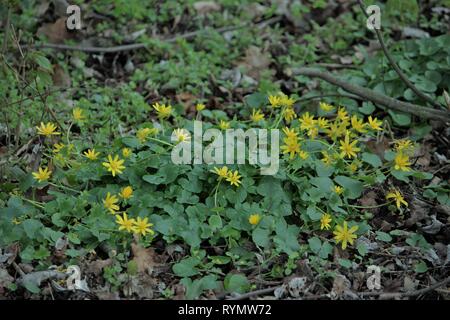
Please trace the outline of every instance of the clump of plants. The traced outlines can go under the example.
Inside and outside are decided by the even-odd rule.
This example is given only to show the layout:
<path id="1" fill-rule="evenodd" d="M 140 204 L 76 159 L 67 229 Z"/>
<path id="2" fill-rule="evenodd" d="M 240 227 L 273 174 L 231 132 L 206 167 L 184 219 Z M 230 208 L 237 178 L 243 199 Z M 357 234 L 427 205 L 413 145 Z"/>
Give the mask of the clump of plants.
<path id="1" fill-rule="evenodd" d="M 89 126 L 92 111 L 88 105 L 80 104 L 72 109 L 62 128 L 50 118 L 36 124 L 35 131 L 43 147 L 40 161 L 36 170 L 30 169 L 21 179 L 19 187 L 10 191 L 5 208 L 0 209 L 0 245 L 20 242 L 22 261 L 37 261 L 43 270 L 50 265 L 51 250 L 62 236 L 68 240 L 67 258 L 73 262 L 104 243 L 125 257 L 129 257 L 132 242 L 148 248 L 161 239 L 166 245 L 177 243 L 187 245 L 189 251 L 183 259 L 173 262 L 173 271 L 188 289 L 188 296 L 195 297 L 204 289 L 215 289 L 223 281 L 226 289 L 242 292 L 251 288 L 244 270 L 258 264 L 271 271 L 271 277 L 289 274 L 295 261 L 304 256 L 313 257 L 319 268 L 330 259 L 334 249 L 348 251 L 348 259 L 342 259 L 341 264 L 347 266 L 353 258 L 363 259 L 366 248 L 357 238 L 373 233 L 369 225 L 370 209 L 386 207 L 391 215 L 401 214 L 408 206 L 407 198 L 397 186 L 411 178 L 428 178 L 426 174 L 414 170 L 411 159 L 415 146 L 409 139 L 397 139 L 381 157 L 368 148 L 367 142 L 384 138 L 384 123 L 375 117 L 349 113 L 345 107 L 323 102 L 313 111 L 305 112 L 295 96 L 256 93 L 247 97 L 240 113 L 232 118 L 199 102 L 195 107 L 196 117 L 188 120 L 183 110 L 167 101 L 155 103 L 147 109 L 149 121 L 136 126 L 121 129 L 121 134 L 108 143 L 101 141 L 92 143 L 72 130 L 82 131 Z M 194 120 L 202 120 L 204 127 L 221 130 L 257 128 L 281 130 L 279 171 L 273 176 L 261 175 L 258 165 L 242 164 L 173 164 L 170 153 L 177 144 L 190 142 Z M 384 189 L 383 201 L 372 207 L 357 203 L 364 191 L 388 181 L 390 185 Z M 288 257 L 288 262 L 272 262 L 282 256 Z M 220 253 L 211 250 L 212 245 L 220 247 Z M 234 273 L 226 275 L 232 269 L 238 270 L 238 276 Z"/>

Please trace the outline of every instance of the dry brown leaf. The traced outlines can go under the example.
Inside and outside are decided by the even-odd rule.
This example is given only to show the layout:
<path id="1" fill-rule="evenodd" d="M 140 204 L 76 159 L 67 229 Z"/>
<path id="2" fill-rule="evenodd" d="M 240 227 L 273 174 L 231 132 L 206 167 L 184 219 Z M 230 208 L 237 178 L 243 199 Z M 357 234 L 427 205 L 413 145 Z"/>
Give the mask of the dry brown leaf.
<path id="1" fill-rule="evenodd" d="M 86 269 L 86 273 L 96 275 L 94 276 L 99 276 L 103 271 L 104 268 L 112 265 L 113 261 L 113 260 L 109 258 L 104 260 L 99 259 L 92 262 L 87 265 Z"/>
<path id="2" fill-rule="evenodd" d="M 71 85 L 71 79 L 70 77 L 64 70 L 60 65 L 54 65 L 53 68 L 53 72 L 52 79 L 55 86 L 60 87 L 70 87 Z"/>
<path id="3" fill-rule="evenodd" d="M 254 46 L 250 46 L 246 51 L 245 57 L 238 64 L 238 66 L 245 68 L 246 72 L 244 73 L 256 80 L 259 80 L 262 71 L 266 71 L 271 63 L 271 59 L 270 54 L 264 52 L 258 47 Z"/>
<path id="4" fill-rule="evenodd" d="M 60 43 L 65 42 L 63 41 L 71 38 L 71 34 L 67 31 L 66 26 L 66 19 L 65 17 L 61 17 L 53 23 L 49 23 L 45 24 L 38 29 L 37 31 L 37 35 L 45 35 L 48 39 L 50 43 Z"/>
<path id="5" fill-rule="evenodd" d="M 133 256 L 133 260 L 136 264 L 138 272 L 152 274 L 154 268 L 156 264 L 155 260 L 156 253 L 153 248 L 144 248 L 137 244 L 132 242 L 131 249 Z"/>
<path id="6" fill-rule="evenodd" d="M 221 5 L 213 1 L 198 1 L 193 4 L 194 9 L 197 11 L 197 14 L 202 15 L 204 15 L 208 13 L 221 10 Z"/>

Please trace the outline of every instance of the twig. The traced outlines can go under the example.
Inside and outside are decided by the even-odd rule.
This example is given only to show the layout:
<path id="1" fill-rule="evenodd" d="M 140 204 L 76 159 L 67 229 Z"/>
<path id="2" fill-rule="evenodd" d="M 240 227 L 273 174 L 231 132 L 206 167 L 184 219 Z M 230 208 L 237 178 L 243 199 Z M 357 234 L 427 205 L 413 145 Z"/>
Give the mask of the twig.
<path id="1" fill-rule="evenodd" d="M 115 46 L 111 47 L 82 46 L 76 46 L 61 44 L 43 43 L 41 44 L 33 45 L 29 46 L 25 45 L 22 47 L 30 47 L 39 49 L 43 48 L 60 50 L 64 50 L 79 51 L 93 53 L 113 53 L 134 50 L 145 48 L 150 45 L 147 43 L 139 43 Z M 184 39 L 188 40 L 194 38 L 201 33 L 208 29 L 202 29 L 171 37 L 161 40 L 161 41 L 169 43 L 175 42 L 179 39 Z M 212 29 L 219 33 L 223 33 L 232 31 L 244 28 L 250 24 L 246 23 L 241 25 L 235 26 L 228 26 L 216 29 Z M 282 17 L 278 16 L 267 20 L 262 21 L 256 24 L 256 27 L 260 29 L 266 26 L 280 21 Z"/>
<path id="2" fill-rule="evenodd" d="M 6 23 L 4 31 L 4 39 L 2 47 L 2 54 L 5 54 L 7 47 L 8 42 L 10 25 L 11 15 L 11 7 L 8 7 L 7 17 L 6 19 Z"/>
<path id="3" fill-rule="evenodd" d="M 12 265 L 16 271 L 17 272 L 18 272 L 21 277 L 25 276 L 26 275 L 24 271 L 19 267 L 21 266 L 18 266 L 16 262 L 12 262 Z"/>
<path id="4" fill-rule="evenodd" d="M 450 277 L 447 277 L 447 278 L 428 287 L 422 289 L 404 292 L 384 293 L 386 292 L 369 292 L 357 293 L 362 297 L 374 297 L 378 296 L 382 297 L 386 299 L 400 298 L 409 297 L 414 297 L 422 295 L 429 292 L 433 291 L 439 287 L 447 285 L 450 281 Z"/>
<path id="5" fill-rule="evenodd" d="M 415 94 L 423 99 L 432 105 L 437 108 L 444 108 L 427 95 L 423 93 L 411 82 L 409 80 L 399 67 L 388 50 L 386 46 L 381 33 L 379 29 L 375 28 L 374 29 L 382 49 L 386 57 L 393 68 L 398 75 L 401 79 Z M 369 19 L 369 15 L 366 11 L 366 8 L 362 0 L 357 0 L 365 16 Z"/>
<path id="6" fill-rule="evenodd" d="M 267 294 L 271 293 L 277 289 L 279 287 L 277 286 L 278 287 L 273 287 L 262 289 L 257 290 L 242 294 L 236 297 L 233 297 L 226 300 L 244 300 L 255 296 Z"/>
<path id="7" fill-rule="evenodd" d="M 408 113 L 427 119 L 432 119 L 446 122 L 450 121 L 450 112 L 448 111 L 434 109 L 421 106 L 410 103 L 400 101 L 360 86 L 351 84 L 347 81 L 342 80 L 334 77 L 327 72 L 323 72 L 317 69 L 304 67 L 303 68 L 293 69 L 291 74 L 310 76 L 319 78 L 342 88 L 346 91 L 364 98 L 373 102 L 398 111 Z"/>

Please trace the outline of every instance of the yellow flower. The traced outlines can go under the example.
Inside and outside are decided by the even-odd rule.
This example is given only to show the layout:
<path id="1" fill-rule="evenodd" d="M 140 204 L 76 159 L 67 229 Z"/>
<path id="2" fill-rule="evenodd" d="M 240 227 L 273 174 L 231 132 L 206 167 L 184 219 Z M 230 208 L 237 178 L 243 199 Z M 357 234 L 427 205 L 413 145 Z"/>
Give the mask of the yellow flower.
<path id="1" fill-rule="evenodd" d="M 324 102 L 320 102 L 319 107 L 320 105 L 320 107 L 323 111 L 328 112 L 332 111 L 334 108 L 335 107 L 329 104 Z"/>
<path id="2" fill-rule="evenodd" d="M 107 168 L 107 171 L 112 173 L 113 178 L 116 174 L 116 173 L 121 174 L 125 168 L 125 166 L 123 166 L 124 160 L 120 159 L 119 158 L 117 154 L 114 158 L 114 160 L 111 155 L 108 155 L 108 162 L 103 162 L 102 165 Z"/>
<path id="3" fill-rule="evenodd" d="M 219 128 L 222 130 L 224 130 L 229 129 L 230 125 L 230 123 L 226 121 L 222 120 L 221 120 L 219 124 Z"/>
<path id="4" fill-rule="evenodd" d="M 158 118 L 163 119 L 167 118 L 171 115 L 172 109 L 171 105 L 168 105 L 156 103 L 152 105 L 153 108 L 157 113 Z"/>
<path id="5" fill-rule="evenodd" d="M 333 140 L 335 140 L 340 137 L 345 135 L 346 131 L 346 124 L 344 123 L 339 123 L 338 121 L 334 121 L 330 126 L 328 130 L 326 131 L 328 136 Z"/>
<path id="6" fill-rule="evenodd" d="M 408 203 L 404 200 L 403 196 L 400 191 L 396 190 L 398 189 L 393 189 L 386 195 L 386 199 L 394 199 L 394 200 L 396 203 L 397 208 L 400 209 L 401 205 L 403 204 L 408 207 Z"/>
<path id="7" fill-rule="evenodd" d="M 140 142 L 141 143 L 145 142 L 150 134 L 151 134 L 151 129 L 149 128 L 142 128 L 138 130 L 136 134 L 137 137 Z"/>
<path id="8" fill-rule="evenodd" d="M 358 226 L 354 226 L 349 229 L 346 221 L 344 221 L 342 227 L 341 225 L 337 225 L 333 233 L 335 236 L 334 238 L 338 244 L 340 241 L 342 244 L 342 249 L 346 249 L 348 243 L 353 246 L 354 241 L 357 237 L 358 236 L 354 233 L 358 230 Z"/>
<path id="9" fill-rule="evenodd" d="M 293 106 L 295 102 L 295 99 L 293 98 L 291 98 L 284 94 L 281 94 L 280 98 L 280 102 L 279 104 L 288 108 L 288 109 L 292 109 Z"/>
<path id="10" fill-rule="evenodd" d="M 248 220 L 251 225 L 256 225 L 260 222 L 261 218 L 262 217 L 258 214 L 254 214 L 250 215 L 250 216 Z"/>
<path id="11" fill-rule="evenodd" d="M 409 167 L 411 164 L 409 160 L 409 156 L 405 154 L 402 152 L 398 152 L 395 157 L 394 160 L 394 166 L 395 170 L 408 171 L 412 170 Z"/>
<path id="12" fill-rule="evenodd" d="M 284 141 L 293 140 L 297 140 L 298 133 L 294 130 L 296 129 L 291 129 L 287 127 L 286 127 L 282 130 L 286 137 Z"/>
<path id="13" fill-rule="evenodd" d="M 57 128 L 53 123 L 49 122 L 46 124 L 45 125 L 42 121 L 39 127 L 36 127 L 39 135 L 49 136 L 52 135 L 59 135 L 60 133 L 55 131 Z"/>
<path id="14" fill-rule="evenodd" d="M 309 112 L 305 112 L 299 120 L 301 126 L 299 127 L 303 130 L 309 130 L 315 127 L 315 123 L 314 116 L 309 114 Z"/>
<path id="15" fill-rule="evenodd" d="M 340 141 L 341 146 L 340 147 L 341 153 L 341 157 L 346 157 L 350 158 L 355 157 L 358 155 L 356 153 L 360 151 L 360 148 L 356 147 L 357 140 L 354 141 L 350 143 L 349 139 L 349 134 L 347 133 L 345 137 L 345 139 Z"/>
<path id="16" fill-rule="evenodd" d="M 15 225 L 19 225 L 23 222 L 21 221 L 17 218 L 13 218 L 12 221 L 13 224 Z"/>
<path id="17" fill-rule="evenodd" d="M 37 172 L 33 172 L 32 174 L 34 178 L 35 179 L 39 182 L 42 182 L 47 180 L 50 178 L 52 171 L 49 171 L 47 166 L 43 169 L 40 167 L 39 167 Z"/>
<path id="18" fill-rule="evenodd" d="M 333 160 L 332 156 L 325 151 L 320 152 L 322 153 L 323 157 L 321 160 L 326 166 L 327 164 L 327 166 L 332 164 Z"/>
<path id="19" fill-rule="evenodd" d="M 348 170 L 353 173 L 355 173 L 358 169 L 360 165 L 360 164 L 357 160 L 353 161 L 349 166 L 348 164 Z"/>
<path id="20" fill-rule="evenodd" d="M 152 236 L 154 233 L 154 231 L 149 228 L 152 226 L 153 226 L 153 224 L 148 222 L 148 218 L 141 219 L 139 216 L 134 223 L 133 231 L 137 234 L 142 234 L 140 235 L 144 236 L 148 233 L 150 233 Z"/>
<path id="21" fill-rule="evenodd" d="M 285 121 L 288 123 L 290 123 L 293 119 L 297 118 L 297 114 L 295 112 L 293 108 L 286 108 L 283 113 Z"/>
<path id="22" fill-rule="evenodd" d="M 183 129 L 175 129 L 173 133 L 175 136 L 177 140 L 176 141 L 177 143 L 186 142 L 190 141 L 191 137 L 189 132 L 187 130 Z"/>
<path id="23" fill-rule="evenodd" d="M 282 145 L 281 148 L 282 152 L 283 150 L 283 154 L 289 153 L 290 160 L 294 158 L 296 153 L 300 153 L 300 145 L 297 139 L 285 139 L 285 145 Z"/>
<path id="24" fill-rule="evenodd" d="M 349 117 L 347 111 L 346 112 L 345 108 L 342 107 L 338 109 L 337 118 L 338 119 L 343 122 L 347 123 L 349 119 Z"/>
<path id="25" fill-rule="evenodd" d="M 223 167 L 219 169 L 220 168 L 214 167 L 214 169 L 215 170 L 211 171 L 219 176 L 219 179 L 226 179 L 228 176 L 228 168 L 227 166 L 223 166 Z"/>
<path id="26" fill-rule="evenodd" d="M 231 171 L 228 172 L 226 180 L 231 183 L 230 184 L 230 185 L 234 185 L 238 187 L 241 182 L 240 180 L 241 176 L 239 174 L 238 170 L 237 170 L 232 173 Z"/>
<path id="27" fill-rule="evenodd" d="M 132 197 L 133 191 L 133 190 L 131 186 L 127 186 L 127 187 L 122 188 L 119 194 L 119 196 L 123 198 L 124 199 L 128 199 Z"/>
<path id="28" fill-rule="evenodd" d="M 318 117 L 317 123 L 320 129 L 327 129 L 329 126 L 329 120 L 326 119 L 322 117 L 320 117 L 319 119 Z"/>
<path id="29" fill-rule="evenodd" d="M 84 111 L 82 109 L 77 107 L 73 109 L 72 114 L 75 121 L 79 121 L 80 122 L 84 120 L 86 118 L 84 114 L 83 115 Z"/>
<path id="30" fill-rule="evenodd" d="M 123 148 L 122 151 L 122 155 L 126 158 L 130 157 L 132 154 L 132 150 L 128 148 Z"/>
<path id="31" fill-rule="evenodd" d="M 314 127 L 312 128 L 307 131 L 307 135 L 313 139 L 316 138 L 319 133 L 319 129 L 316 127 Z"/>
<path id="32" fill-rule="evenodd" d="M 412 151 L 413 147 L 414 147 L 413 142 L 407 139 L 403 139 L 395 141 L 395 150 L 399 152 L 404 151 Z"/>
<path id="33" fill-rule="evenodd" d="M 116 216 L 116 222 L 119 226 L 119 231 L 124 230 L 125 230 L 128 232 L 133 232 L 134 230 L 134 225 L 136 221 L 133 219 L 128 219 L 128 217 L 126 213 L 124 211 L 123 216 L 117 215 Z"/>
<path id="34" fill-rule="evenodd" d="M 96 149 L 88 149 L 88 150 L 84 152 L 84 156 L 90 160 L 97 160 L 97 159 L 99 155 L 99 153 L 94 150 Z"/>
<path id="35" fill-rule="evenodd" d="M 196 111 L 199 112 L 205 109 L 207 107 L 202 103 L 198 103 L 195 108 L 196 108 Z"/>
<path id="36" fill-rule="evenodd" d="M 382 121 L 378 120 L 376 119 L 378 118 L 372 118 L 370 115 L 368 118 L 368 122 L 371 129 L 376 130 L 382 130 L 382 128 L 380 126 L 382 125 Z"/>
<path id="37" fill-rule="evenodd" d="M 300 150 L 299 155 L 299 156 L 302 160 L 306 160 L 309 156 L 309 153 L 303 150 Z"/>
<path id="38" fill-rule="evenodd" d="M 272 108 L 276 108 L 281 106 L 281 98 L 278 96 L 270 95 L 268 98 L 270 104 Z"/>
<path id="39" fill-rule="evenodd" d="M 60 152 L 65 146 L 63 143 L 55 143 L 53 147 L 54 147 L 53 150 L 53 151 L 55 154 Z"/>
<path id="40" fill-rule="evenodd" d="M 353 129 L 360 133 L 364 133 L 368 131 L 365 128 L 365 124 L 362 119 L 357 119 L 359 118 L 355 115 L 351 117 L 351 122 Z"/>
<path id="41" fill-rule="evenodd" d="M 103 199 L 103 204 L 106 209 L 110 211 L 111 214 L 115 214 L 120 208 L 119 207 L 116 203 L 118 203 L 119 200 L 115 195 L 111 195 L 109 191 L 105 199 Z"/>
<path id="42" fill-rule="evenodd" d="M 259 110 L 253 109 L 252 112 L 252 114 L 250 118 L 252 121 L 253 122 L 258 122 L 265 119 L 263 118 L 265 117 L 263 113 Z"/>
<path id="43" fill-rule="evenodd" d="M 331 226 L 330 224 L 332 221 L 331 215 L 327 213 L 325 214 L 323 214 L 320 220 L 321 225 L 320 228 L 321 230 L 326 229 L 324 230 L 329 230 Z"/>
<path id="44" fill-rule="evenodd" d="M 344 192 L 344 188 L 340 186 L 334 186 L 334 192 L 339 195 L 343 193 Z"/>

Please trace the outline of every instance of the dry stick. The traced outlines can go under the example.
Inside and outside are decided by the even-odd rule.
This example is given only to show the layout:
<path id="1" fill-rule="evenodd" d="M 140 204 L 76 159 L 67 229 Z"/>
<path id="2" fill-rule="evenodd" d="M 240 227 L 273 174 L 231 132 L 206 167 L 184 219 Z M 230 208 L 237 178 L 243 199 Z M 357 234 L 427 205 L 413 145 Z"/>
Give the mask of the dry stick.
<path id="1" fill-rule="evenodd" d="M 442 108 L 444 107 L 437 103 L 431 98 L 427 95 L 423 93 L 411 82 L 409 80 L 399 67 L 387 49 L 381 33 L 379 29 L 374 28 L 376 34 L 379 42 L 384 53 L 384 54 L 395 71 L 401 79 L 415 94 L 423 99 L 432 105 L 437 108 Z M 366 8 L 362 0 L 357 0 L 365 16 L 369 19 L 369 15 L 366 11 Z"/>
<path id="2" fill-rule="evenodd" d="M 256 296 L 271 293 L 277 289 L 279 287 L 270 287 L 272 288 L 268 288 L 257 290 L 243 294 L 240 295 L 236 297 L 233 297 L 226 300 L 243 300 Z"/>
<path id="3" fill-rule="evenodd" d="M 303 67 L 301 68 L 293 69 L 292 74 L 297 75 L 301 75 L 319 78 L 342 88 L 346 91 L 364 98 L 371 101 L 376 104 L 382 105 L 397 111 L 408 113 L 427 119 L 439 120 L 445 122 L 450 121 L 450 111 L 440 110 L 425 107 L 418 105 L 397 100 L 374 91 L 360 86 L 351 84 L 347 81 L 336 78 L 328 73 L 326 73 L 314 68 Z"/>
<path id="4" fill-rule="evenodd" d="M 8 42 L 10 25 L 11 15 L 11 9 L 9 6 L 7 14 L 6 23 L 4 31 L 4 39 L 2 47 L 2 53 L 5 54 L 7 47 Z"/>
<path id="5" fill-rule="evenodd" d="M 355 293 L 362 298 L 367 297 L 381 297 L 381 296 L 385 299 L 389 299 L 411 297 L 416 297 L 435 290 L 450 283 L 450 277 L 447 278 L 428 287 L 418 290 L 403 292 L 385 293 L 387 292 L 369 292 Z M 227 300 L 242 300 L 250 298 L 256 296 L 271 293 L 280 287 L 272 287 L 249 292 Z M 321 294 L 319 295 L 315 295 L 302 297 L 301 299 L 306 300 L 315 300 L 320 299 L 329 298 L 329 294 Z"/>
<path id="6" fill-rule="evenodd" d="M 146 43 L 139 43 L 115 46 L 111 47 L 80 46 L 76 46 L 60 44 L 43 43 L 43 44 L 32 45 L 31 47 L 40 49 L 40 48 L 44 48 L 62 50 L 67 50 L 87 52 L 94 53 L 113 53 L 133 50 L 145 48 L 150 45 Z M 161 40 L 168 43 L 176 42 L 179 39 L 184 39 L 188 40 L 194 38 L 199 34 L 205 31 L 205 29 L 190 32 L 165 39 Z M 212 29 L 219 33 L 223 33 L 240 29 L 250 25 L 246 23 L 238 26 L 230 26 L 224 27 L 217 29 Z M 282 17 L 278 16 L 270 19 L 259 22 L 256 26 L 261 29 L 268 25 L 275 23 L 281 20 Z M 25 47 L 29 47 L 31 46 L 23 46 Z"/>
<path id="7" fill-rule="evenodd" d="M 362 297 L 381 296 L 383 296 L 383 298 L 393 298 L 412 297 L 419 296 L 434 290 L 442 286 L 444 286 L 450 283 L 450 277 L 447 277 L 447 278 L 428 287 L 418 290 L 403 292 L 390 293 L 378 292 L 365 292 L 357 294 Z"/>

